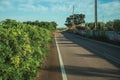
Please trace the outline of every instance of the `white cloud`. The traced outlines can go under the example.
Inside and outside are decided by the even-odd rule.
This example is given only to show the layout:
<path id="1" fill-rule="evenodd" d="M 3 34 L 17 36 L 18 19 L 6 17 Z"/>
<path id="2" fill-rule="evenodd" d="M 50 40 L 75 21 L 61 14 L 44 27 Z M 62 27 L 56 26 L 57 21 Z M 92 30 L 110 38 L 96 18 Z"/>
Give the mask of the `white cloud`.
<path id="1" fill-rule="evenodd" d="M 0 11 L 10 10 L 13 9 L 12 3 L 10 1 L 6 0 L 0 0 Z"/>
<path id="2" fill-rule="evenodd" d="M 4 10 L 3 7 L 0 6 L 0 11 L 3 11 Z"/>
<path id="3" fill-rule="evenodd" d="M 45 2 L 54 3 L 58 3 L 66 1 L 69 1 L 67 0 L 39 0 L 39 2 Z"/>
<path id="4" fill-rule="evenodd" d="M 51 6 L 51 10 L 54 12 L 67 12 L 67 11 L 69 8 L 69 6 L 57 4 L 58 5 L 55 5 Z"/>
<path id="5" fill-rule="evenodd" d="M 28 4 L 20 4 L 18 8 L 19 10 L 24 11 L 28 11 L 35 10 L 35 6 Z"/>
<path id="6" fill-rule="evenodd" d="M 48 9 L 48 8 L 42 5 L 36 5 L 36 6 L 32 4 L 20 4 L 18 10 L 25 11 L 47 11 Z"/>
<path id="7" fill-rule="evenodd" d="M 103 4 L 100 6 L 100 7 L 105 10 L 107 11 L 111 11 L 112 12 L 116 10 L 120 10 L 120 1 L 119 3 L 117 2 L 111 2 Z"/>
<path id="8" fill-rule="evenodd" d="M 48 9 L 48 7 L 42 5 L 38 5 L 37 11 L 38 10 L 43 11 L 47 11 Z"/>
<path id="9" fill-rule="evenodd" d="M 0 3 L 0 5 L 11 5 L 11 3 L 9 1 L 5 0 L 1 0 Z"/>
<path id="10" fill-rule="evenodd" d="M 13 2 L 21 4 L 21 3 L 24 4 L 22 3 L 26 4 L 24 3 L 29 3 L 29 4 L 37 1 L 33 0 L 11 0 L 11 2 Z M 38 1 L 40 0 L 36 0 Z"/>
<path id="11" fill-rule="evenodd" d="M 113 1 L 115 2 L 104 3 L 99 5 L 98 10 L 99 8 L 99 16 L 103 16 L 107 19 L 116 18 L 120 18 L 120 2 L 118 1 Z"/>

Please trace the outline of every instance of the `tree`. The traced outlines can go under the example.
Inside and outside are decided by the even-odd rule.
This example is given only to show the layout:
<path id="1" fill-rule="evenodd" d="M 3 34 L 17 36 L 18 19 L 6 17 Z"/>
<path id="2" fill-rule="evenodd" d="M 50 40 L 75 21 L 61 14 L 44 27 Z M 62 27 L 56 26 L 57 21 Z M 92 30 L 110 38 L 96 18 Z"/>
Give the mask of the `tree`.
<path id="1" fill-rule="evenodd" d="M 51 22 L 53 26 L 54 31 L 57 27 L 57 23 L 53 21 Z"/>
<path id="2" fill-rule="evenodd" d="M 89 26 L 87 25 L 90 23 L 85 23 L 85 30 L 91 30 Z"/>
<path id="3" fill-rule="evenodd" d="M 84 21 L 85 15 L 83 14 L 74 14 L 74 22 L 77 26 L 78 25 L 82 23 L 85 23 L 85 19 Z"/>
<path id="4" fill-rule="evenodd" d="M 2 24 L 4 28 L 8 28 L 11 27 L 19 25 L 17 24 L 19 23 L 15 20 L 9 19 L 5 19 L 7 20 L 2 21 Z"/>
<path id="5" fill-rule="evenodd" d="M 31 21 L 27 21 L 22 23 L 27 24 L 33 25 L 32 24 L 32 22 Z"/>
<path id="6" fill-rule="evenodd" d="M 72 27 L 72 19 L 69 17 L 67 17 L 65 23 L 65 24 L 68 28 Z"/>
<path id="7" fill-rule="evenodd" d="M 34 20 L 34 25 L 40 26 L 39 25 L 40 23 L 37 19 L 35 22 Z"/>
<path id="8" fill-rule="evenodd" d="M 93 22 L 89 23 L 88 22 L 88 26 L 90 30 L 93 30 L 95 25 L 95 23 Z"/>
<path id="9" fill-rule="evenodd" d="M 113 21 L 108 21 L 105 25 L 107 28 L 107 30 L 114 30 L 113 23 Z"/>
<path id="10" fill-rule="evenodd" d="M 98 22 L 97 30 L 106 30 L 105 23 L 103 22 Z"/>
<path id="11" fill-rule="evenodd" d="M 85 25 L 85 19 L 84 21 L 85 15 L 83 14 L 72 14 L 74 15 L 70 15 L 70 16 L 66 18 L 65 25 L 69 28 L 73 27 L 74 25 L 78 28 L 83 26 L 84 23 Z"/>
<path id="12" fill-rule="evenodd" d="M 114 28 L 114 30 L 120 30 L 120 19 L 115 19 L 117 20 L 114 20 L 113 26 Z"/>

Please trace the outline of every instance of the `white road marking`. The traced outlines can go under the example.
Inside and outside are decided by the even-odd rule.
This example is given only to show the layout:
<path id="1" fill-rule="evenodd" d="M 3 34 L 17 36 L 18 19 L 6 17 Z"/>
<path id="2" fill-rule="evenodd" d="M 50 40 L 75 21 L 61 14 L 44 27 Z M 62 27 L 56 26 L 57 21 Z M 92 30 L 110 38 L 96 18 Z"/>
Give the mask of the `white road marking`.
<path id="1" fill-rule="evenodd" d="M 57 48 L 59 59 L 60 65 L 62 76 L 62 80 L 68 80 L 66 74 L 66 73 L 63 62 L 60 50 L 58 45 L 56 36 L 55 35 L 55 40 Z"/>

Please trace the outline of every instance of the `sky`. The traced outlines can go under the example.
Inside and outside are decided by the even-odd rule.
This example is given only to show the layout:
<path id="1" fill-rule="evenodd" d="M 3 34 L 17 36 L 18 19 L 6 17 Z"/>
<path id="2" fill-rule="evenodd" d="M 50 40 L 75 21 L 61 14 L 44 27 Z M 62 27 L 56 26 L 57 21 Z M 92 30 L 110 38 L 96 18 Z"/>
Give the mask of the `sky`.
<path id="1" fill-rule="evenodd" d="M 66 17 L 70 16 L 72 13 L 73 4 L 75 8 L 74 11 L 75 14 L 85 14 L 85 21 L 88 22 L 94 22 L 94 0 L 0 0 L 0 21 L 7 19 L 13 19 L 19 21 L 33 21 L 37 20 L 42 21 L 47 21 L 52 22 L 50 21 L 54 21 L 59 25 L 56 27 L 65 27 L 64 22 L 65 24 Z M 102 21 L 106 22 L 110 20 L 119 19 L 120 19 L 120 0 L 98 0 L 98 21 Z"/>

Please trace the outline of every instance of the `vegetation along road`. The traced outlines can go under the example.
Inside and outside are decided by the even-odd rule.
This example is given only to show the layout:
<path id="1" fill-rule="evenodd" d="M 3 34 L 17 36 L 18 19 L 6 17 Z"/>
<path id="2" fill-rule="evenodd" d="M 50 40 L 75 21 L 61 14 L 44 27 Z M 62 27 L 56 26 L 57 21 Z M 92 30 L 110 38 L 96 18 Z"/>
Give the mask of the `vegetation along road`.
<path id="1" fill-rule="evenodd" d="M 80 37 L 80 36 L 65 32 L 61 32 L 63 33 L 57 33 L 56 36 L 56 42 L 58 49 L 58 51 L 61 56 L 62 57 L 58 57 L 63 61 L 63 63 L 62 65 L 60 60 L 62 74 L 63 80 L 120 80 L 120 69 L 119 65 L 120 55 L 120 48 L 115 46 L 109 45 L 104 43 L 91 40 Z"/>

